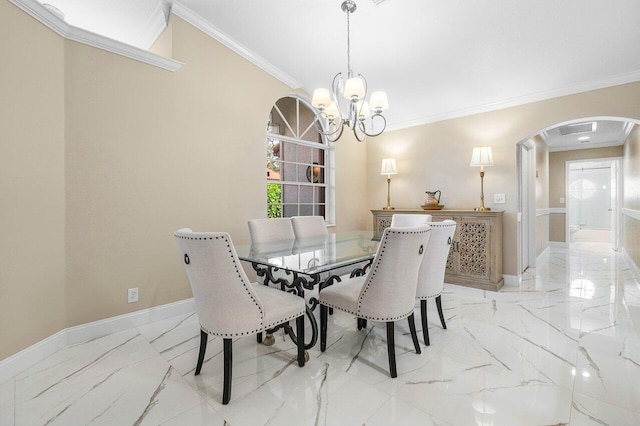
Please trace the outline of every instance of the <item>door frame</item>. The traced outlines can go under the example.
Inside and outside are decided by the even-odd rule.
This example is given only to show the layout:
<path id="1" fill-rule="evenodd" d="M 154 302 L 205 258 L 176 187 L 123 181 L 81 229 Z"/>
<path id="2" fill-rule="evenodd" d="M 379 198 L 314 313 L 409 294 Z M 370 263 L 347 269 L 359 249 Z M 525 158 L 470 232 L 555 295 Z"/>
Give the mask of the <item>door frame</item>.
<path id="1" fill-rule="evenodd" d="M 577 163 L 604 161 L 611 161 L 617 163 L 616 172 L 616 205 L 611 207 L 616 218 L 615 225 L 615 230 L 612 222 L 611 232 L 613 237 L 617 243 L 617 248 L 611 243 L 613 251 L 619 251 L 621 247 L 622 224 L 621 223 L 622 219 L 621 215 L 622 209 L 621 205 L 623 193 L 623 186 L 622 182 L 623 176 L 623 157 L 603 157 L 601 158 L 595 158 L 575 160 L 567 160 L 565 163 L 565 239 L 567 247 L 571 247 L 571 240 L 569 223 L 571 204 L 571 199 L 569 189 L 570 184 L 569 179 L 570 165 Z"/>
<path id="2" fill-rule="evenodd" d="M 525 243 L 528 255 L 528 267 L 535 267 L 536 261 L 536 248 L 535 231 L 536 227 L 535 194 L 535 175 L 534 171 L 535 167 L 535 146 L 532 140 L 528 139 L 520 142 L 516 145 L 517 155 L 518 187 L 517 226 L 518 253 L 517 262 L 518 277 L 521 279 L 523 271 L 523 258 L 525 250 Z M 523 160 L 523 151 L 527 151 L 527 162 L 526 177 L 523 178 L 522 168 Z M 525 230 L 522 219 L 523 212 L 527 211 L 528 225 Z M 523 197 L 525 184 L 527 188 L 528 197 Z"/>

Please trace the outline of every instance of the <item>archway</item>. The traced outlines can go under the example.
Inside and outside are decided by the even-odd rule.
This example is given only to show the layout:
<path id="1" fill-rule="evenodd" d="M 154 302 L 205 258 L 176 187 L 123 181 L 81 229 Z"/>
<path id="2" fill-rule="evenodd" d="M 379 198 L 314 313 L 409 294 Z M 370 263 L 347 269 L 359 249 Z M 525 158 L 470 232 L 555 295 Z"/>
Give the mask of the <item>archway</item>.
<path id="1" fill-rule="evenodd" d="M 622 147 L 634 125 L 640 125 L 640 120 L 621 117 L 598 116 L 578 118 L 553 124 L 543 128 L 517 143 L 518 209 L 517 216 L 518 277 L 521 281 L 523 272 L 529 266 L 534 266 L 538 256 L 544 254 L 549 244 L 557 243 L 558 228 L 562 228 L 563 234 L 567 235 L 569 230 L 565 223 L 568 217 L 565 202 L 569 196 L 566 192 L 566 186 L 563 167 L 562 187 L 553 187 L 559 183 L 550 181 L 549 158 L 549 153 L 560 151 L 576 151 L 587 152 L 582 148 L 587 148 L 595 154 L 597 150 L 613 144 L 600 143 L 596 138 L 596 143 L 588 145 L 549 148 L 546 140 L 552 132 L 561 129 L 575 129 L 575 137 L 585 139 L 587 132 L 579 126 L 587 123 L 616 122 L 621 130 L 615 145 Z M 540 144 L 544 144 L 547 150 L 546 176 L 540 175 Z M 617 193 L 619 200 L 624 182 L 620 179 L 620 189 Z M 589 158 L 590 152 L 586 155 L 576 155 L 577 159 Z M 540 241 L 545 232 L 548 238 L 545 245 L 545 241 Z M 621 215 L 619 207 L 617 212 L 612 211 L 619 219 Z M 569 243 L 566 237 L 559 242 L 563 244 Z M 605 157 L 615 157 L 605 150 Z M 570 156 L 562 155 L 557 157 L 570 158 Z M 621 229 L 619 220 L 616 226 Z M 622 153 L 622 148 L 617 149 Z M 545 248 L 541 253 L 541 247 Z"/>

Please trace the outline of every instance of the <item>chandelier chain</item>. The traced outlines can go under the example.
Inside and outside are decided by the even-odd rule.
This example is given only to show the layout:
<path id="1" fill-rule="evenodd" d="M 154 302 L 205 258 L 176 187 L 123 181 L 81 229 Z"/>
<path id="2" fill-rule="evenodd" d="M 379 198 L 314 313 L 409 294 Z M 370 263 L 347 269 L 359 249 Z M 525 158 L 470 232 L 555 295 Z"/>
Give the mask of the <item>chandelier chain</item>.
<path id="1" fill-rule="evenodd" d="M 350 62 L 350 14 L 351 12 L 347 10 L 346 12 L 347 16 L 347 46 L 348 72 L 348 78 L 352 78 L 352 72 Z"/>

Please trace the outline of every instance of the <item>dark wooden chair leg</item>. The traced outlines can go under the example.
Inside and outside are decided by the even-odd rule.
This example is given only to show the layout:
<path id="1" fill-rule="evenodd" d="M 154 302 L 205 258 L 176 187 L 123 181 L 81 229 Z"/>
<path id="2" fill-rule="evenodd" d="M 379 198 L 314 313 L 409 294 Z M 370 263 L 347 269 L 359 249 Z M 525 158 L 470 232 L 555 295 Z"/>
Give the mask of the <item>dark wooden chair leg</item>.
<path id="1" fill-rule="evenodd" d="M 305 364 L 305 356 L 304 323 L 304 314 L 296 319 L 297 348 L 297 354 L 299 367 L 303 367 Z"/>
<path id="2" fill-rule="evenodd" d="M 199 355 L 195 372 L 195 376 L 200 374 L 204 359 L 206 351 L 206 349 L 208 341 L 208 334 L 202 330 L 201 329 L 201 333 L 200 346 Z"/>
<path id="3" fill-rule="evenodd" d="M 358 330 L 361 330 L 367 327 L 367 320 L 362 318 L 357 318 L 357 324 Z"/>
<path id="4" fill-rule="evenodd" d="M 441 296 L 440 295 L 436 297 L 436 303 L 440 319 L 443 329 L 447 329 L 443 313 L 442 308 L 441 300 Z"/>
<path id="5" fill-rule="evenodd" d="M 223 396 L 222 401 L 223 405 L 228 404 L 231 394 L 232 370 L 232 338 L 223 338 L 224 354 L 224 373 Z"/>
<path id="6" fill-rule="evenodd" d="M 394 328 L 394 323 L 395 322 L 391 321 L 386 323 L 387 327 L 387 341 L 389 364 L 390 375 L 393 379 L 397 377 L 395 354 Z"/>
<path id="7" fill-rule="evenodd" d="M 409 326 L 416 353 L 421 355 L 421 349 L 419 344 L 415 325 L 414 314 L 412 313 L 408 318 Z"/>
<path id="8" fill-rule="evenodd" d="M 424 341 L 426 346 L 430 345 L 428 329 L 427 318 L 427 301 L 425 300 L 421 300 L 421 315 L 423 334 Z"/>
<path id="9" fill-rule="evenodd" d="M 262 332 L 258 332 L 260 333 L 257 333 L 256 338 L 258 344 L 261 344 L 263 340 L 263 337 Z"/>
<path id="10" fill-rule="evenodd" d="M 320 348 L 323 353 L 326 349 L 327 327 L 328 307 L 324 305 L 320 305 L 320 324 L 321 322 L 320 331 L 321 344 Z"/>

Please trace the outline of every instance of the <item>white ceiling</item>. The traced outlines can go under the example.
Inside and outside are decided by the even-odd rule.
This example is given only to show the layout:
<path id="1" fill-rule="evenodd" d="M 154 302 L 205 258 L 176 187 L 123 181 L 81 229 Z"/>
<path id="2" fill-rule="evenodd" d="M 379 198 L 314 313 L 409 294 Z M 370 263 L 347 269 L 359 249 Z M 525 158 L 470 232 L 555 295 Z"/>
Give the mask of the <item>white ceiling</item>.
<path id="1" fill-rule="evenodd" d="M 572 123 L 566 126 L 559 126 L 542 132 L 541 135 L 549 148 L 549 151 L 560 151 L 578 149 L 594 148 L 621 145 L 623 144 L 632 127 L 630 123 L 624 121 L 604 120 L 590 120 L 586 122 Z M 594 131 L 566 134 L 562 134 L 561 128 L 570 128 L 573 126 L 579 126 L 588 123 L 596 123 Z"/>
<path id="2" fill-rule="evenodd" d="M 366 77 L 371 90 L 386 90 L 391 104 L 385 114 L 392 129 L 514 105 L 615 84 L 640 80 L 640 24 L 640 0 L 544 0 L 526 1 L 504 0 L 387 0 L 376 6 L 371 0 L 357 0 L 358 10 L 351 17 L 352 68 Z M 301 89 L 311 94 L 316 87 L 328 87 L 335 73 L 346 70 L 346 18 L 340 8 L 341 0 L 178 0 L 185 6 L 235 41 L 301 84 Z M 113 27 L 128 27 L 142 33 L 149 23 L 149 9 L 163 0 L 41 0 L 60 7 L 70 20 L 77 9 L 103 23 L 93 29 L 81 23 L 69 23 L 99 33 Z M 145 43 L 134 37 L 128 43 L 140 46 Z"/>

